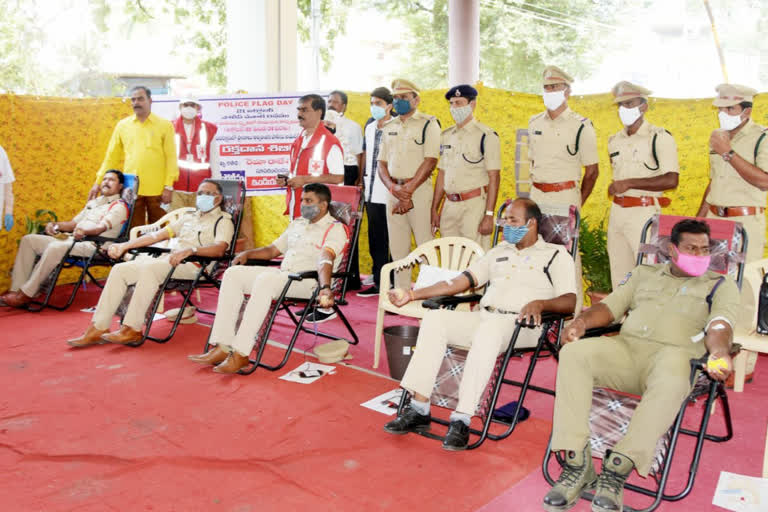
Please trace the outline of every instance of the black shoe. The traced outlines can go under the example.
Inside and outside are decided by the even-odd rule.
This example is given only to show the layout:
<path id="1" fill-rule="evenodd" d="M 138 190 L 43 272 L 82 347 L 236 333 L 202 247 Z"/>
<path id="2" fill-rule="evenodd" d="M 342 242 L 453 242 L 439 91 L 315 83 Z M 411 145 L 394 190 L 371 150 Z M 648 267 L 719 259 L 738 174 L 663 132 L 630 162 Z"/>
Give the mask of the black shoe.
<path id="1" fill-rule="evenodd" d="M 469 426 L 462 421 L 458 420 L 450 422 L 448 431 L 444 439 L 442 446 L 443 449 L 451 451 L 458 451 L 465 450 L 467 447 L 469 439 Z"/>
<path id="2" fill-rule="evenodd" d="M 379 291 L 378 287 L 374 286 L 372 286 L 368 288 L 357 293 L 356 295 L 360 297 L 370 297 L 377 296 L 379 295 Z"/>
<path id="3" fill-rule="evenodd" d="M 392 434 L 400 435 L 412 432 L 424 432 L 430 430 L 431 416 L 428 414 L 424 415 L 417 412 L 408 405 L 403 410 L 397 418 L 384 425 L 384 430 Z"/>
<path id="4" fill-rule="evenodd" d="M 318 309 L 309 313 L 306 318 L 306 322 L 321 323 L 333 319 L 337 317 L 337 313 L 333 309 L 330 313 L 326 313 Z"/>

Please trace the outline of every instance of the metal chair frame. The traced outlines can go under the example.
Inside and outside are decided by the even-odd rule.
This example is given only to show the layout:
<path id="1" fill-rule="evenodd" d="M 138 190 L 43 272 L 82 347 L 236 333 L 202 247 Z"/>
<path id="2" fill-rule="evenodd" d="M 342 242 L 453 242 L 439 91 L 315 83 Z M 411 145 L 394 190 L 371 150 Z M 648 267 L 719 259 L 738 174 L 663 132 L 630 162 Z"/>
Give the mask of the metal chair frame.
<path id="1" fill-rule="evenodd" d="M 33 300 L 25 307 L 28 311 L 39 312 L 47 308 L 63 311 L 67 309 L 72 305 L 79 289 L 87 276 L 96 286 L 103 289 L 103 285 L 92 275 L 90 268 L 96 266 L 102 266 L 111 267 L 120 262 L 109 257 L 102 249 L 106 243 L 120 243 L 128 240 L 130 226 L 134 215 L 136 194 L 138 190 L 139 182 L 138 176 L 132 175 L 125 175 L 126 180 L 131 177 L 132 184 L 123 184 L 134 190 L 134 202 L 129 204 L 123 199 L 130 211 L 126 221 L 117 237 L 87 236 L 80 241 L 72 239 L 72 243 L 51 275 L 49 285 L 46 290 L 42 301 Z M 66 302 L 62 305 L 52 304 L 51 299 L 57 283 L 58 278 L 62 270 L 75 267 L 81 267 L 81 271 Z M 89 256 L 77 256 L 69 254 L 78 242 L 91 242 L 96 246 L 96 250 Z"/>
<path id="2" fill-rule="evenodd" d="M 625 505 L 623 511 L 628 512 L 652 512 L 664 501 L 679 501 L 686 497 L 692 490 L 701 457 L 704 441 L 723 442 L 730 440 L 733 435 L 733 428 L 729 405 L 724 383 L 713 380 L 705 373 L 699 374 L 699 370 L 706 366 L 707 354 L 700 359 L 691 359 L 691 382 L 693 389 L 681 406 L 677 416 L 669 431 L 669 447 L 661 465 L 660 472 L 652 474 L 652 478 L 656 484 L 656 488 L 646 487 L 626 482 L 624 488 L 655 499 L 647 508 L 637 509 Z M 688 477 L 685 487 L 677 493 L 669 494 L 665 492 L 678 439 L 681 434 L 696 437 L 695 448 L 688 469 Z M 681 428 L 689 404 L 695 403 L 706 395 L 702 417 L 696 430 Z M 707 433 L 714 404 L 718 398 L 722 407 L 726 432 L 723 436 Z M 549 485 L 554 485 L 555 481 L 549 471 L 549 462 L 553 455 L 550 438 L 542 465 L 543 474 Z M 595 337 L 620 330 L 621 324 L 616 324 L 606 327 L 589 330 L 584 337 Z M 641 246 L 646 243 L 655 216 L 645 224 L 641 237 Z M 740 224 L 735 227 L 741 231 L 743 242 L 740 253 L 746 255 L 748 241 L 746 232 Z M 740 289 L 745 263 L 739 262 L 736 281 Z M 566 461 L 560 452 L 553 454 L 561 467 Z M 583 491 L 581 498 L 591 501 L 594 497 L 594 493 Z M 642 264 L 645 254 L 641 251 L 638 255 L 638 264 Z M 719 219 L 700 219 L 695 219 L 710 223 Z M 735 343 L 732 354 L 738 353 L 739 347 Z M 698 384 L 704 378 L 706 385 Z"/>

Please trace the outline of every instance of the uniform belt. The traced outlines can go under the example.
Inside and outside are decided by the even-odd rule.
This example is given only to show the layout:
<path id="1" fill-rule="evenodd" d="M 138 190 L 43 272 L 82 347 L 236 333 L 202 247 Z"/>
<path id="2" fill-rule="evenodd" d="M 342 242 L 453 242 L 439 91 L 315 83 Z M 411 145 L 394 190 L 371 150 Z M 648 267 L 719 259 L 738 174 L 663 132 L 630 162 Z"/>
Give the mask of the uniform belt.
<path id="1" fill-rule="evenodd" d="M 496 308 L 492 306 L 484 306 L 484 309 L 489 312 L 493 313 L 502 314 L 514 314 L 514 315 L 518 314 L 517 312 L 505 310 L 504 309 Z"/>
<path id="2" fill-rule="evenodd" d="M 413 178 L 390 178 L 393 184 L 402 185 L 406 184 L 411 181 L 412 181 Z"/>
<path id="3" fill-rule="evenodd" d="M 576 181 L 562 181 L 564 182 L 548 183 L 540 183 L 534 182 L 533 186 L 540 190 L 544 192 L 555 192 L 574 188 L 578 185 Z"/>
<path id="4" fill-rule="evenodd" d="M 744 216 L 761 214 L 765 211 L 765 207 L 750 207 L 746 206 L 728 207 L 723 207 L 711 205 L 709 207 L 710 212 L 720 217 L 727 217 Z"/>
<path id="5" fill-rule="evenodd" d="M 660 207 L 667 207 L 671 203 L 671 199 L 661 196 L 662 197 L 646 196 L 637 197 L 629 196 L 614 196 L 613 203 L 624 208 L 631 207 L 642 207 L 655 205 L 657 201 Z"/>
<path id="6" fill-rule="evenodd" d="M 483 186 L 469 191 L 459 193 L 451 194 L 446 193 L 446 198 L 451 201 L 454 202 L 464 201 L 472 198 L 480 196 L 483 192 L 487 192 L 487 186 Z"/>

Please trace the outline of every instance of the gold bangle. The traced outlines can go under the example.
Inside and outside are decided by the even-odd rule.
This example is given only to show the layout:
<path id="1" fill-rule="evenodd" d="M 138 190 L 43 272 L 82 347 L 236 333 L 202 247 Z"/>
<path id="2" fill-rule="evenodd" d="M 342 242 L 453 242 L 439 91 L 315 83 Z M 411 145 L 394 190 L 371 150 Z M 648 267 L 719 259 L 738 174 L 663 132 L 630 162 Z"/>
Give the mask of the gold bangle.
<path id="1" fill-rule="evenodd" d="M 409 289 L 409 294 L 411 301 L 412 301 L 416 300 L 414 295 L 414 291 L 411 289 L 410 291 Z"/>

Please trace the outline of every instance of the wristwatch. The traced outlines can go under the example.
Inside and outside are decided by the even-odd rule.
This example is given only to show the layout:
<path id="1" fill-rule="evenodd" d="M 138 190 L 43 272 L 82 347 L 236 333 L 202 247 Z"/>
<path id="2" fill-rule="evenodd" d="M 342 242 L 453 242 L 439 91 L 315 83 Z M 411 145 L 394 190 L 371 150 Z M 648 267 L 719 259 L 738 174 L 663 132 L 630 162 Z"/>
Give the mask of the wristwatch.
<path id="1" fill-rule="evenodd" d="M 195 253 L 195 255 L 198 251 L 198 249 L 199 248 L 195 247 L 190 248 L 192 249 L 193 253 Z"/>
<path id="2" fill-rule="evenodd" d="M 730 162 L 735 154 L 735 152 L 732 148 L 731 150 L 721 155 L 724 161 L 729 162 Z"/>
<path id="3" fill-rule="evenodd" d="M 329 284 L 325 284 L 325 285 L 320 286 L 319 290 L 321 291 L 325 289 L 329 289 L 330 291 L 331 286 Z"/>

